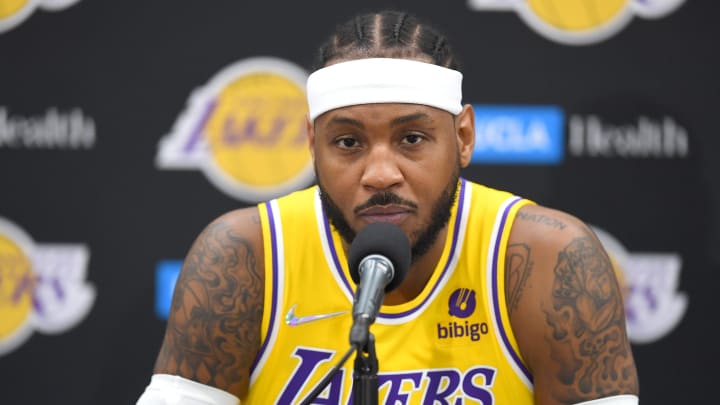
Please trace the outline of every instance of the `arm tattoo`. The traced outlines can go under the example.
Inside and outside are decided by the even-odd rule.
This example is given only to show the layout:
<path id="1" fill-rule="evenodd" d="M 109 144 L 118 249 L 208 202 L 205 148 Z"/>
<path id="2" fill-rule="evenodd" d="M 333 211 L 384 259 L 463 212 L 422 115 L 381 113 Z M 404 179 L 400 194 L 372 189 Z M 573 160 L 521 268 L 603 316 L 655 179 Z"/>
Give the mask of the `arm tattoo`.
<path id="1" fill-rule="evenodd" d="M 536 222 L 537 223 L 562 230 L 566 229 L 566 224 L 559 220 L 555 218 L 550 217 L 540 214 L 535 214 L 527 213 L 520 211 L 517 214 L 517 218 L 528 221 Z"/>
<path id="2" fill-rule="evenodd" d="M 164 343 L 157 360 L 156 369 L 167 373 L 178 374 L 221 389 L 236 391 L 247 379 L 247 374 L 255 357 L 259 342 L 258 326 L 262 318 L 263 276 L 258 272 L 255 256 L 249 241 L 235 235 L 229 225 L 218 221 L 204 230 L 186 258 L 183 270 L 176 284 L 170 320 Z"/>
<path id="3" fill-rule="evenodd" d="M 598 242 L 590 236 L 576 238 L 559 253 L 557 263 L 554 269 L 554 281 L 552 295 L 553 311 L 545 311 L 547 323 L 552 329 L 552 334 L 546 338 L 561 343 L 553 345 L 552 358 L 560 364 L 558 376 L 561 382 L 569 388 L 567 397 L 559 400 L 570 402 L 578 402 L 592 398 L 638 391 L 631 351 L 624 329 L 622 298 L 618 290 L 610 261 Z"/>
<path id="4" fill-rule="evenodd" d="M 530 259 L 530 248 L 527 244 L 521 243 L 508 245 L 506 256 L 506 287 L 507 305 L 510 316 L 517 307 L 523 292 L 524 287 L 532 268 L 532 262 Z"/>

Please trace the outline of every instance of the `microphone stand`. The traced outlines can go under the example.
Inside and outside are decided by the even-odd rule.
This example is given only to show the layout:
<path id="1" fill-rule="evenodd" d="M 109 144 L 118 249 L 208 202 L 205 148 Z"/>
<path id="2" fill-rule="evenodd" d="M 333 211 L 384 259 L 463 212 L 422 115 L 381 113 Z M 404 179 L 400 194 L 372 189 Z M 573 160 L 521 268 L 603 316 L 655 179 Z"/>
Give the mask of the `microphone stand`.
<path id="1" fill-rule="evenodd" d="M 358 348 L 354 364 L 353 385 L 353 405 L 378 405 L 378 392 L 379 388 L 378 381 L 378 361 L 375 349 L 375 339 L 373 334 L 369 332 L 367 343 L 362 349 Z"/>

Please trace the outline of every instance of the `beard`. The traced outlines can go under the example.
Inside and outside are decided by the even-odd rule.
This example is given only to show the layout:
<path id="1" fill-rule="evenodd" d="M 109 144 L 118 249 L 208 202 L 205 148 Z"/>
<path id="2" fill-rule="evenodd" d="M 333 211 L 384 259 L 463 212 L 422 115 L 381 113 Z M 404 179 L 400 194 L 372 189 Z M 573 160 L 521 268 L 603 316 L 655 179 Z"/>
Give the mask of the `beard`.
<path id="1" fill-rule="evenodd" d="M 459 184 L 459 175 L 460 169 L 459 164 L 451 176 L 445 188 L 433 205 L 429 221 L 425 227 L 413 233 L 415 241 L 411 248 L 412 263 L 427 253 L 435 242 L 438 236 L 447 224 L 450 218 L 452 208 L 456 201 Z M 356 235 L 356 231 L 352 228 L 340 209 L 323 186 L 321 178 L 316 168 L 316 177 L 318 186 L 320 190 L 320 197 L 323 209 L 331 224 L 338 232 L 341 237 L 347 244 L 351 244 Z M 416 209 L 418 205 L 413 202 L 405 199 L 390 191 L 385 191 L 373 195 L 364 203 L 355 208 L 354 213 L 371 207 L 392 204 Z"/>

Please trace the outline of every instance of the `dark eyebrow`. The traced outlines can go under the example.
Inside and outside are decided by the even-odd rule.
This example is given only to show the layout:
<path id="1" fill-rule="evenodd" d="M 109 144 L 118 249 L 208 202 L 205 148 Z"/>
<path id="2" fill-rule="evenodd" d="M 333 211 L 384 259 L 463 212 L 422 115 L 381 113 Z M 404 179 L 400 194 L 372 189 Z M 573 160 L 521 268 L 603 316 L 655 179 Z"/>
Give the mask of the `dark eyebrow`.
<path id="1" fill-rule="evenodd" d="M 392 120 L 390 124 L 391 126 L 395 126 L 410 122 L 415 121 L 420 119 L 431 120 L 431 118 L 427 113 L 420 112 L 415 113 L 399 117 Z"/>
<path id="2" fill-rule="evenodd" d="M 328 122 L 325 127 L 327 128 L 333 125 L 340 125 L 345 124 L 353 126 L 359 129 L 365 129 L 364 125 L 360 121 L 347 117 L 337 116 L 333 116 Z"/>
<path id="3" fill-rule="evenodd" d="M 418 112 L 416 113 L 410 114 L 398 117 L 391 120 L 390 125 L 392 127 L 404 124 L 410 122 L 422 119 L 427 120 L 431 120 L 431 116 L 423 112 Z M 344 124 L 353 126 L 359 129 L 365 129 L 365 127 L 361 121 L 352 118 L 340 116 L 335 116 L 330 119 L 326 125 L 326 129 L 327 128 L 333 125 L 340 125 Z"/>

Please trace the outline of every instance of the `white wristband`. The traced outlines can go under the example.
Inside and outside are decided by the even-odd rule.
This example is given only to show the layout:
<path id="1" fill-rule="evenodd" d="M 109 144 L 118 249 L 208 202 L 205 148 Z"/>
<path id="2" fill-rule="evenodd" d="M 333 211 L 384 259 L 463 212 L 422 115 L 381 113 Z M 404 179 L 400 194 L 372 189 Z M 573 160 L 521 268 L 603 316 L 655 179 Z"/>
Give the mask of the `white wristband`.
<path id="1" fill-rule="evenodd" d="M 574 405 L 638 405 L 639 401 L 638 396 L 632 395 L 619 395 L 582 402 Z"/>
<path id="2" fill-rule="evenodd" d="M 156 374 L 151 377 L 151 382 L 135 405 L 240 405 L 240 400 L 236 397 L 228 392 L 175 375 L 161 374 Z"/>

